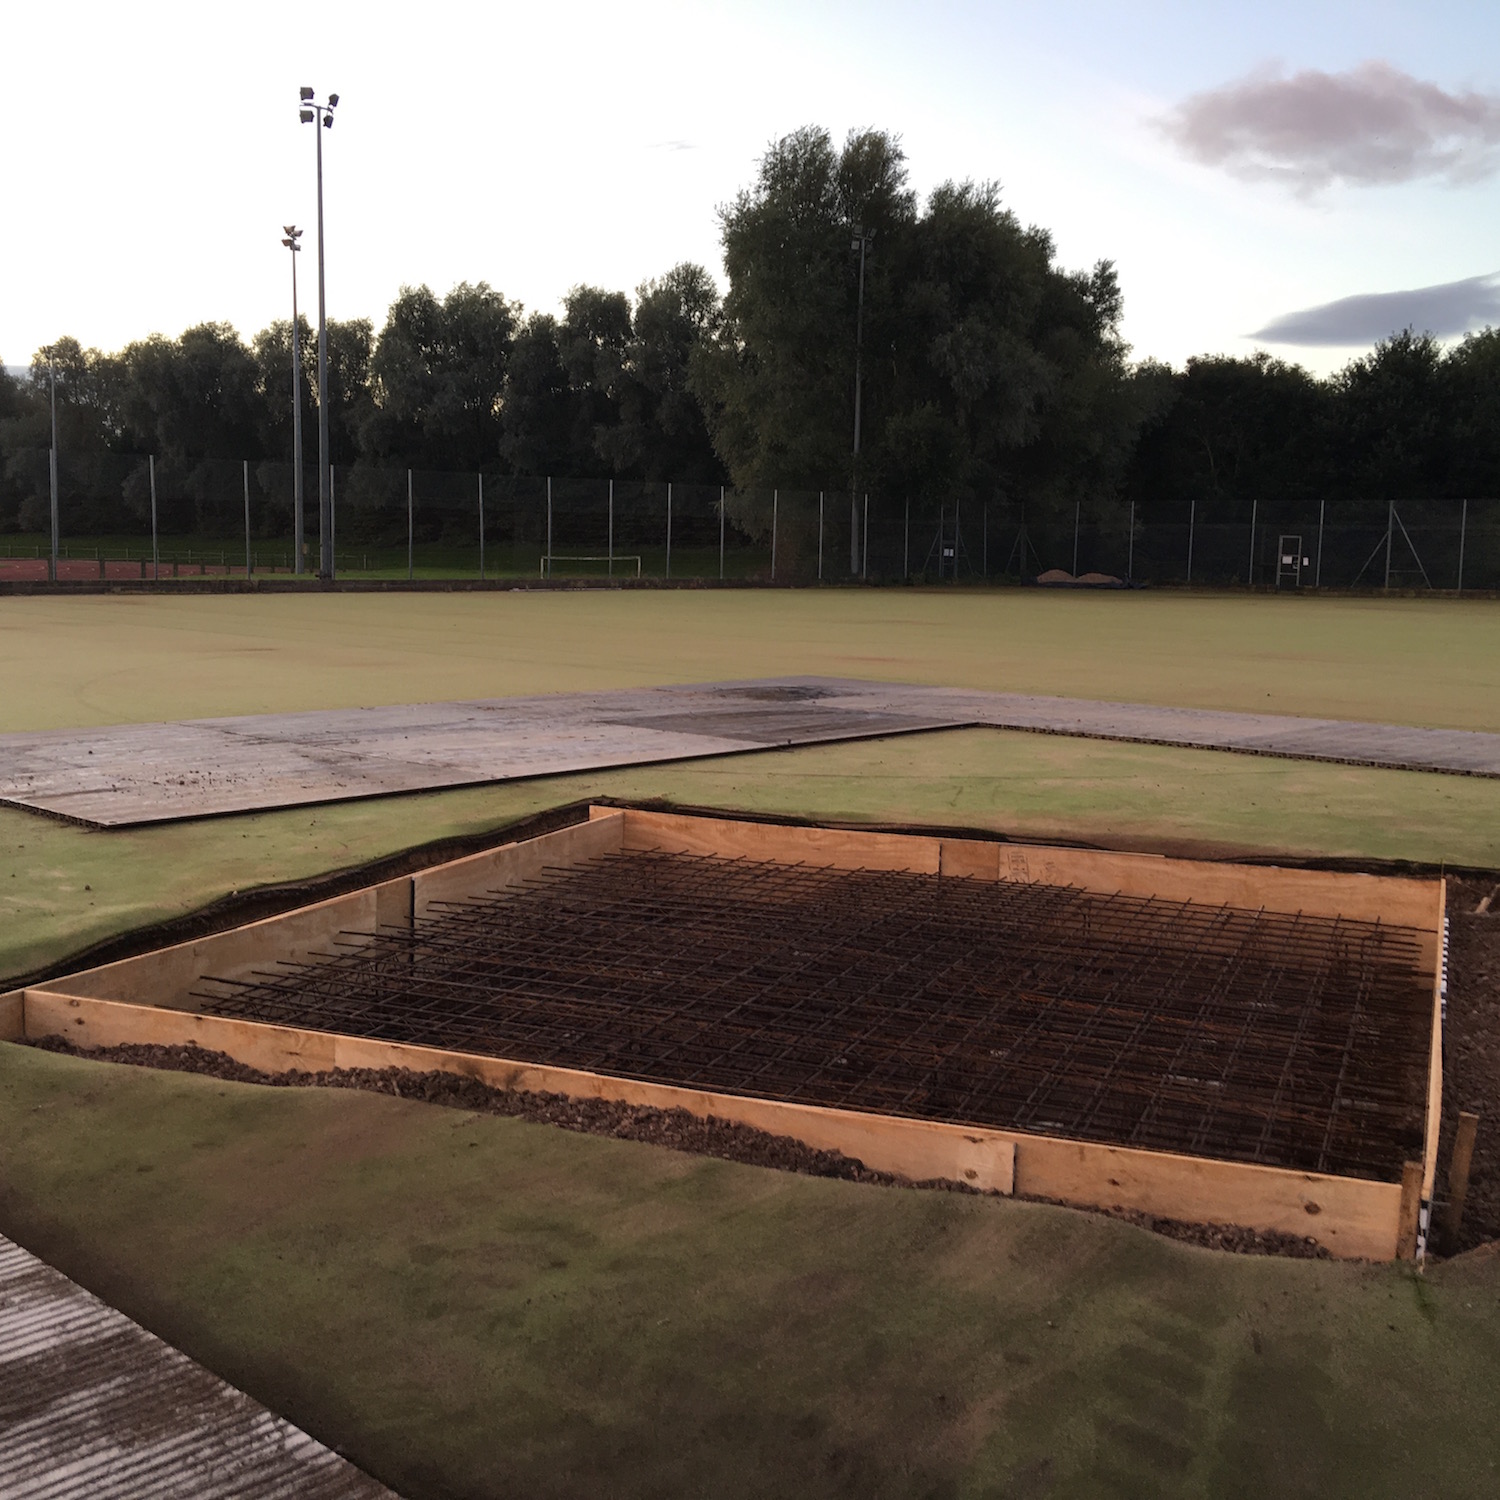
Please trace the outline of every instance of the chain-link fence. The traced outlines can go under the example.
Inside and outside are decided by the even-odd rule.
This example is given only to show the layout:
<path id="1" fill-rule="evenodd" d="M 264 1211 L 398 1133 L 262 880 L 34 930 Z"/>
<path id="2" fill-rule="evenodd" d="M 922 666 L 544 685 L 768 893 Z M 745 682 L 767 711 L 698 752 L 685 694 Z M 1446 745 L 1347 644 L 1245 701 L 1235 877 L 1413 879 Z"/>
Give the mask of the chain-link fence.
<path id="1" fill-rule="evenodd" d="M 1500 590 L 1500 500 L 1149 503 L 1023 505 L 1001 500 L 918 501 L 852 493 L 390 469 L 360 463 L 332 469 L 333 546 L 337 576 L 368 579 L 634 578 L 795 583 L 870 581 L 1112 581 L 1153 584 L 1441 591 Z M 143 456 L 61 454 L 56 462 L 58 578 L 166 578 L 207 573 L 292 574 L 297 571 L 294 470 L 287 464 L 225 460 L 183 465 Z M 0 578 L 47 578 L 52 564 L 52 455 L 46 450 L 13 454 L 0 477 Z M 319 501 L 316 468 L 304 471 L 303 573 L 311 579 L 318 565 Z"/>

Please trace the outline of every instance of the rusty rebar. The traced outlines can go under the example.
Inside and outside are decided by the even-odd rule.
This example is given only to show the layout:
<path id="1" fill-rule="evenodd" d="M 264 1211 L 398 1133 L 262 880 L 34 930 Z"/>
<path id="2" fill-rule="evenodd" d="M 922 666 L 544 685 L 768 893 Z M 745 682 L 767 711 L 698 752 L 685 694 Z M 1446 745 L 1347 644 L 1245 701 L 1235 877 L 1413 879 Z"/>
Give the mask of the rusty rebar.
<path id="1" fill-rule="evenodd" d="M 1057 1135 L 1391 1181 L 1421 1148 L 1432 979 L 1421 972 L 1421 933 L 1388 924 L 1086 892 L 1078 888 L 632 852 L 548 872 L 520 887 L 439 905 L 413 927 L 345 935 L 336 950 L 237 982 L 215 981 L 199 998 L 220 1014 L 627 1076 L 689 1087 Z"/>

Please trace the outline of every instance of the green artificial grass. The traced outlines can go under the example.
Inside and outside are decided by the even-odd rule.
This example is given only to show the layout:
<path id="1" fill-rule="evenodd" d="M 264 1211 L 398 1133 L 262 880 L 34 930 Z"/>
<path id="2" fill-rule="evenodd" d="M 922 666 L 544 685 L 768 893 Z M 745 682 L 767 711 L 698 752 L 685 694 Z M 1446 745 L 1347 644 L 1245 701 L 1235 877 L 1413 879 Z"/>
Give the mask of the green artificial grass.
<path id="1" fill-rule="evenodd" d="M 496 829 L 547 808 L 593 796 L 673 799 L 679 804 L 857 822 L 981 828 L 1039 841 L 1058 839 L 1180 853 L 1328 856 L 1500 868 L 1500 781 L 984 730 L 966 730 L 789 750 L 133 829 L 88 830 L 15 810 L 0 809 L 0 980 L 32 972 L 106 937 L 189 912 L 230 893 L 356 866 L 425 842 Z"/>
<path id="2" fill-rule="evenodd" d="M 891 589 L 520 592 L 396 595 L 308 593 L 259 596 L 19 596 L 0 599 L 0 731 L 808 673 L 1093 698 L 1500 730 L 1500 601 L 1302 598 L 1139 592 L 1088 594 L 1039 590 Z"/>
<path id="3" fill-rule="evenodd" d="M 1491 1497 L 1500 1487 L 1500 1261 L 1474 1256 L 1415 1277 L 1405 1268 L 1239 1257 L 1185 1247 L 1096 1216 L 1001 1200 L 822 1181 L 367 1094 L 261 1088 L 83 1061 L 0 1044 L 0 1228 L 414 1500 L 482 1496 L 1095 1497 Z"/>

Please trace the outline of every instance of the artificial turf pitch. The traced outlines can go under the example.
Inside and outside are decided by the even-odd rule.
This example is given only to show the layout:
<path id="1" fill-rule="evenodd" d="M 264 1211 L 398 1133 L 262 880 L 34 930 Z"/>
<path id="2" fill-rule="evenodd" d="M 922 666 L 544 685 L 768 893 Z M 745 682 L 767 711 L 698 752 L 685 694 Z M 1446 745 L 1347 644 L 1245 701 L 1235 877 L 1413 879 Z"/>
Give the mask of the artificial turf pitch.
<path id="1" fill-rule="evenodd" d="M 269 1090 L 120 1068 L 0 1048 L 0 1227 L 409 1495 L 591 1494 L 996 1495 L 1489 1495 L 1499 1490 L 1500 1264 L 1480 1252 L 1414 1278 L 1399 1268 L 1236 1258 L 1172 1244 L 1112 1221 L 1031 1205 L 813 1181 L 538 1127 L 346 1093 Z M 18 599 L 0 600 L 0 730 L 802 672 L 1500 730 L 1500 604 L 883 590 L 852 592 Z M 315 875 L 440 837 L 497 827 L 549 805 L 602 794 L 860 821 L 962 825 L 1132 847 L 1500 866 L 1500 783 L 979 730 L 106 834 L 0 812 L 0 975 L 57 962 L 89 942 L 260 884 Z"/>

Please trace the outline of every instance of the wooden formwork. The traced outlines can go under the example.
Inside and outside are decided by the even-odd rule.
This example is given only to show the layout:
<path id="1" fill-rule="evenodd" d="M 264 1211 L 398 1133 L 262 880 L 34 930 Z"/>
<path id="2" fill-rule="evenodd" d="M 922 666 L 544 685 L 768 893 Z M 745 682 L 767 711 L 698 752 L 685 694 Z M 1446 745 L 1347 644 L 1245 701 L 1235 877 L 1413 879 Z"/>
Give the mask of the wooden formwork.
<path id="1" fill-rule="evenodd" d="M 193 992 L 208 977 L 243 979 L 281 959 L 303 959 L 340 936 L 417 922 L 434 904 L 520 884 L 545 870 L 617 852 L 646 849 L 847 868 L 911 871 L 946 877 L 1072 885 L 1097 891 L 1389 922 L 1420 930 L 1433 973 L 1433 1019 L 1420 1199 L 1424 1213 L 1433 1192 L 1441 1095 L 1440 975 L 1444 910 L 1443 882 L 1174 860 L 1161 857 L 987 841 L 778 825 L 595 807 L 589 821 L 222 932 L 0 996 L 0 1038 L 64 1037 L 80 1046 L 195 1043 L 267 1072 L 389 1067 L 452 1071 L 496 1087 L 618 1100 L 741 1123 L 859 1158 L 869 1167 L 915 1180 L 947 1178 L 999 1193 L 1017 1192 L 1085 1207 L 1122 1208 L 1159 1216 L 1310 1237 L 1340 1257 L 1383 1259 L 1414 1253 L 1418 1226 L 1401 1185 L 1028 1133 L 966 1126 L 697 1090 L 590 1072 L 203 1014 Z"/>

